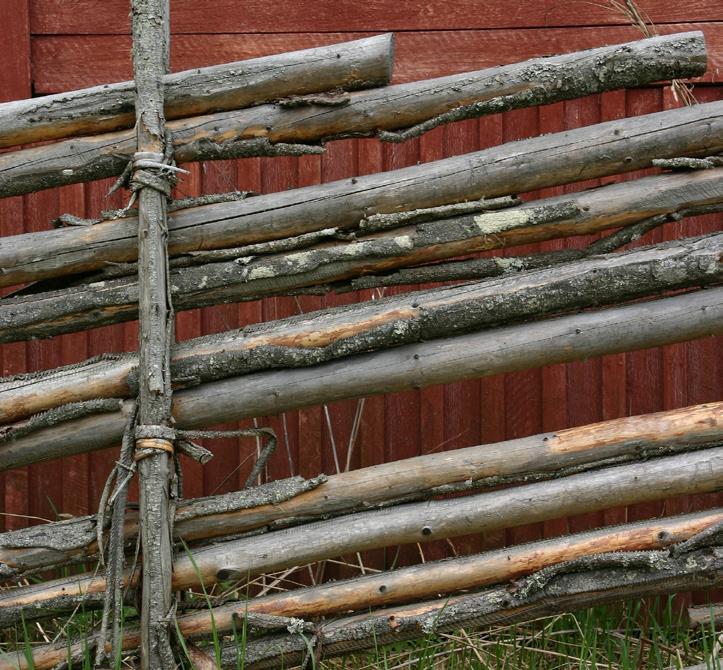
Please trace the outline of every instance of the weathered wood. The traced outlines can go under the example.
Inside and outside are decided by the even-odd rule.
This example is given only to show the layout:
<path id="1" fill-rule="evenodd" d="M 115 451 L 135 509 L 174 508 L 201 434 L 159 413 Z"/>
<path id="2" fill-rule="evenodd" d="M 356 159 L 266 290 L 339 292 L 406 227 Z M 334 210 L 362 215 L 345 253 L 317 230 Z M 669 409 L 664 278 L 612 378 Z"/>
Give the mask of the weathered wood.
<path id="1" fill-rule="evenodd" d="M 433 565 L 439 569 L 439 585 L 459 588 L 462 583 L 481 586 L 493 579 L 505 580 L 535 571 L 531 577 L 517 583 L 526 590 L 510 589 L 510 584 L 484 592 L 482 596 L 493 594 L 503 595 L 508 591 L 535 600 L 559 578 L 568 579 L 573 569 L 577 572 L 606 567 L 616 568 L 632 566 L 631 581 L 641 575 L 635 568 L 669 566 L 671 557 L 664 551 L 654 551 L 651 562 L 642 552 L 670 546 L 671 541 L 685 540 L 689 533 L 700 527 L 696 518 L 715 516 L 716 511 L 688 516 L 627 525 L 536 543 L 454 560 L 399 570 L 385 575 L 390 595 L 385 602 L 403 600 L 412 589 L 419 593 L 430 586 L 403 588 L 412 574 L 425 575 Z M 246 624 L 251 625 L 258 619 L 276 617 L 284 629 L 289 622 L 288 618 L 277 618 L 295 612 L 303 617 L 321 608 L 330 611 L 329 596 L 341 607 L 344 602 L 360 606 L 365 598 L 380 597 L 367 591 L 376 577 L 372 577 L 316 587 L 249 600 L 240 611 L 241 616 L 249 617 Z M 48 669 L 67 659 L 68 645 L 47 645 L 33 650 L 34 667 L 38 670 Z M 208 612 L 179 617 L 179 626 L 186 637 L 208 634 Z M 124 649 L 129 652 L 138 646 L 138 628 L 127 626 L 124 637 Z M 230 627 L 229 610 L 233 611 L 233 605 L 213 610 L 223 628 Z M 17 658 L 4 658 L 9 665 L 0 667 L 24 668 L 25 659 L 21 653 Z M 452 596 L 444 600 L 444 608 L 479 596 Z M 391 630 L 399 627 L 395 623 L 399 610 L 390 617 L 389 609 L 371 617 L 386 616 Z M 401 611 L 420 613 L 426 611 L 425 604 L 406 606 Z M 84 652 L 84 643 L 70 645 L 71 657 Z M 689 554 L 682 557 L 690 570 L 700 568 Z M 359 595 L 343 599 L 352 584 L 359 586 Z M 449 572 L 457 565 L 463 572 L 458 579 L 448 577 Z M 506 598 L 501 603 L 509 617 L 512 602 Z M 361 619 L 358 615 L 340 623 L 341 627 Z M 519 603 L 514 603 L 518 616 L 530 611 L 519 611 Z M 441 601 L 426 604 L 438 610 Z M 337 625 L 327 623 L 323 628 L 325 632 Z M 614 553 L 597 554 L 603 547 Z M 618 552 L 631 552 L 628 559 Z M 651 584 L 647 574 L 644 583 Z M 356 637 L 369 641 L 365 635 Z M 701 585 L 700 577 L 695 583 Z"/>
<path id="2" fill-rule="evenodd" d="M 482 246 L 501 229 L 522 227 L 540 222 L 544 229 L 547 215 L 553 219 L 566 216 L 567 206 L 541 212 L 534 208 L 522 211 L 481 214 L 456 226 L 451 222 L 419 224 L 415 233 L 366 240 L 339 247 L 314 249 L 276 256 L 242 259 L 171 271 L 169 281 L 170 295 L 177 311 L 216 304 L 256 299 L 363 274 L 370 266 L 376 269 L 417 262 L 439 254 L 439 245 L 445 245 L 449 254 L 464 253 L 461 248 L 465 243 Z M 475 284 L 470 287 L 451 289 L 461 294 L 479 287 L 496 308 L 487 312 L 488 325 L 596 304 L 608 304 L 668 289 L 719 283 L 723 276 L 723 265 L 719 260 L 723 245 L 723 233 L 705 237 L 667 243 L 643 250 L 609 254 Z M 138 318 L 139 285 L 133 276 L 60 290 L 0 300 L 0 343 L 45 337 Z M 464 330 L 471 315 L 460 309 L 462 320 L 445 322 L 437 337 Z M 558 284 L 561 292 L 533 302 L 514 288 L 521 286 L 530 291 L 544 292 L 552 287 L 547 285 Z M 516 293 L 522 304 L 500 303 L 500 294 L 511 296 Z M 529 279 L 537 283 L 531 287 L 524 282 Z"/>
<path id="3" fill-rule="evenodd" d="M 188 556 L 179 555 L 174 562 L 174 584 L 178 589 L 197 584 L 201 580 L 210 583 L 228 578 L 237 579 L 352 552 L 407 543 L 422 542 L 503 528 L 607 508 L 613 505 L 626 505 L 686 493 L 713 491 L 720 489 L 723 472 L 723 448 L 719 447 L 637 463 L 602 469 L 553 480 L 460 498 L 427 501 L 345 516 L 233 541 L 221 542 L 194 550 L 195 567 Z"/>
<path id="4" fill-rule="evenodd" d="M 362 220 L 358 228 L 347 231 L 331 228 L 245 246 L 187 253 L 170 260 L 173 269 L 228 261 L 244 262 L 252 270 L 256 265 L 248 256 L 267 256 L 317 247 L 323 243 L 330 252 L 316 254 L 319 265 L 329 264 L 342 255 L 353 268 L 366 273 L 403 264 L 444 260 L 452 255 L 584 233 L 588 234 L 624 224 L 624 228 L 585 249 L 571 249 L 515 260 L 485 259 L 465 278 L 476 278 L 535 268 L 615 250 L 641 237 L 654 228 L 673 220 L 720 212 L 723 207 L 723 169 L 709 173 L 668 173 L 561 196 L 521 204 L 516 197 L 504 197 L 387 214 L 378 214 Z M 14 294 L 23 295 L 132 275 L 137 272 L 137 263 L 113 263 L 100 271 L 69 278 L 40 280 Z M 373 238 L 410 237 L 400 248 L 393 245 L 371 247 L 368 253 L 355 252 L 352 244 L 345 250 L 330 248 L 338 238 L 368 241 L 370 233 Z M 294 292 L 344 291 L 357 286 L 379 285 L 396 280 L 387 272 L 380 277 L 358 278 Z M 425 283 L 426 272 L 433 282 L 438 271 L 443 280 L 454 278 L 454 271 L 445 273 L 437 262 L 437 271 L 430 269 L 403 270 L 398 274 L 423 277 L 414 283 Z M 501 209 L 510 210 L 501 214 L 479 215 Z M 282 276 L 277 264 L 270 270 Z M 6 281 L 11 281 L 11 269 L 6 272 Z"/>
<path id="5" fill-rule="evenodd" d="M 674 558 L 664 551 L 634 552 L 627 556 L 614 553 L 579 558 L 583 565 L 569 564 L 568 573 L 563 563 L 558 572 L 546 577 L 542 587 L 529 591 L 516 590 L 508 584 L 476 593 L 381 610 L 324 623 L 301 635 L 274 635 L 248 641 L 244 653 L 244 667 L 276 667 L 302 663 L 309 652 L 309 643 L 320 656 L 330 657 L 458 628 L 511 623 L 630 598 L 640 598 L 657 594 L 715 587 L 723 582 L 723 563 L 721 547 L 714 547 Z M 34 651 L 34 668 L 45 670 L 67 658 L 68 647 L 48 645 Z M 237 667 L 239 651 L 235 642 L 224 648 L 222 658 L 224 667 Z M 25 659 L 20 655 L 1 668 L 25 668 Z M 137 646 L 135 631 L 128 631 L 125 641 L 129 651 Z M 71 649 L 72 658 L 82 658 L 82 645 L 74 645 Z M 523 585 L 533 584 L 539 576 L 535 573 L 523 581 Z M 252 612 L 249 624 L 255 619 Z M 545 568 L 538 574 L 545 576 Z M 240 619 L 236 628 L 244 624 Z"/>
<path id="6" fill-rule="evenodd" d="M 165 112 L 167 120 L 262 104 L 290 96 L 316 93 L 335 89 L 352 90 L 388 85 L 391 75 L 393 52 L 393 34 L 385 34 L 363 39 L 168 74 L 163 77 Z M 53 95 L 0 104 L 0 147 L 64 138 L 69 136 L 95 134 L 131 127 L 135 122 L 134 81 L 127 81 Z"/>
<path id="7" fill-rule="evenodd" d="M 723 249 L 723 235 L 716 235 L 556 265 L 474 284 L 422 291 L 299 316 L 184 342 L 175 348 L 170 364 L 177 387 L 277 367 L 302 367 L 376 349 L 450 336 L 499 324 L 594 305 L 613 303 L 681 286 L 720 282 L 723 270 L 718 256 Z M 48 370 L 0 380 L 0 420 L 8 423 L 60 405 L 99 398 L 135 396 L 137 384 L 137 360 L 135 355 L 109 355 L 54 371 Z M 197 282 L 187 281 L 180 285 L 172 283 L 175 304 L 189 308 Z M 13 315 L 13 330 L 0 328 L 0 337 L 21 335 L 25 314 Z M 5 427 L 0 444 L 12 438 L 13 427 Z M 48 326 L 46 309 L 36 318 L 42 328 Z M 100 307 L 91 313 L 95 324 L 100 323 Z M 271 287 L 274 279 L 263 278 L 260 283 Z M 54 294 L 60 303 L 69 292 Z M 243 291 L 248 284 L 243 281 L 235 287 Z M 0 314 L 7 313 L 0 302 Z"/>
<path id="8" fill-rule="evenodd" d="M 314 104 L 291 109 L 281 105 L 263 105 L 246 109 L 169 122 L 177 162 L 314 151 L 319 142 L 338 137 L 375 135 L 382 131 L 400 130 L 440 117 L 429 125 L 532 105 L 547 103 L 597 92 L 669 78 L 699 74 L 705 68 L 705 44 L 701 33 L 684 33 L 673 37 L 657 37 L 630 43 L 473 73 L 452 76 L 441 80 L 403 84 L 373 92 L 351 92 L 348 104 L 332 106 Z M 133 150 L 132 134 L 120 132 L 63 141 L 51 145 L 0 155 L 0 198 L 122 173 Z M 663 154 L 655 157 L 663 158 L 689 154 L 681 151 L 673 155 Z"/>
<path id="9" fill-rule="evenodd" d="M 723 288 L 715 288 L 670 298 L 501 328 L 348 357 L 332 362 L 306 368 L 265 371 L 205 384 L 175 393 L 173 411 L 178 428 L 192 428 L 257 416 L 268 416 L 290 409 L 346 398 L 358 397 L 501 373 L 606 354 L 658 346 L 712 335 L 723 331 Z M 25 464 L 98 449 L 118 443 L 122 433 L 130 403 L 124 402 L 119 410 L 62 422 L 8 441 L 0 447 L 0 468 L 6 469 Z"/>
<path id="10" fill-rule="evenodd" d="M 545 567 L 601 553 L 652 550 L 665 548 L 683 541 L 723 520 L 723 510 L 715 509 L 679 517 L 652 520 L 612 527 L 515 546 L 450 560 L 427 563 L 341 582 L 333 582 L 314 587 L 276 594 L 242 603 L 230 603 L 213 609 L 214 621 L 219 630 L 231 630 L 233 615 L 243 617 L 246 604 L 249 612 L 308 619 L 423 599 L 512 580 L 534 573 Z M 210 615 L 208 610 L 179 617 L 178 624 L 185 635 L 197 636 L 210 631 Z"/>
<path id="11" fill-rule="evenodd" d="M 135 456 L 139 471 L 140 534 L 143 557 L 142 584 L 140 597 L 141 633 L 140 656 L 142 670 L 175 670 L 176 666 L 170 642 L 172 616 L 172 539 L 176 492 L 173 441 L 158 431 L 172 429 L 170 350 L 174 340 L 174 317 L 168 280 L 166 196 L 170 193 L 170 178 L 161 171 L 147 172 L 160 186 L 143 185 L 138 192 L 138 267 L 139 347 L 138 424 L 136 431 Z M 163 76 L 169 71 L 170 27 L 170 0 L 132 0 L 133 65 L 134 69 L 137 154 L 161 163 L 169 153 L 164 108 L 164 91 Z M 136 167 L 131 178 L 131 187 L 142 186 L 134 182 L 144 172 Z M 170 448 L 171 453 L 145 445 L 160 442 Z M 119 650 L 113 649 L 113 658 L 118 658 Z M 139 436 L 138 430 L 151 432 Z"/>
<path id="12" fill-rule="evenodd" d="M 352 242 L 334 243 L 334 237 L 347 235 L 335 228 L 248 246 L 186 254 L 172 259 L 174 289 L 187 299 L 189 306 L 240 299 L 250 299 L 275 293 L 345 289 L 340 278 L 351 277 L 351 287 L 386 281 L 382 277 L 359 278 L 355 275 L 387 271 L 396 267 L 442 260 L 456 255 L 577 234 L 586 234 L 623 224 L 629 228 L 588 249 L 567 251 L 530 260 L 527 264 L 533 268 L 611 251 L 667 220 L 719 211 L 723 205 L 723 169 L 693 174 L 668 174 L 613 185 L 568 196 L 558 196 L 507 208 L 513 199 L 502 198 L 375 216 L 362 220 Z M 90 294 L 96 292 L 108 306 L 115 290 L 119 300 L 132 298 L 137 263 L 111 264 L 106 270 L 72 280 L 44 280 L 16 293 L 18 302 L 46 301 L 51 312 L 44 317 L 52 320 L 52 305 L 67 302 L 69 311 L 78 300 L 86 310 L 94 301 Z M 477 265 L 486 276 L 522 269 L 526 259 L 488 259 Z M 109 319 L 127 318 L 127 311 L 120 305 L 111 307 Z M 408 270 L 400 274 L 430 273 L 434 277 L 434 270 Z M 52 300 L 52 290 L 62 288 L 61 299 Z M 107 280 L 124 276 L 128 278 L 108 285 Z M 13 300 L 8 298 L 2 303 L 13 309 Z M 457 208 L 467 210 L 467 214 L 455 216 Z M 117 306 L 124 315 L 114 316 Z M 97 284 L 85 291 L 84 284 Z M 36 298 L 19 298 L 26 294 Z M 376 233 L 381 221 L 384 227 Z"/>
<path id="13" fill-rule="evenodd" d="M 719 626 L 723 621 L 723 604 L 719 603 L 715 603 L 708 605 L 702 605 L 689 607 L 687 611 L 688 619 L 688 625 L 693 628 L 698 628 L 709 629 L 713 626 Z"/>
<path id="14" fill-rule="evenodd" d="M 315 480 L 289 479 L 235 493 L 180 502 L 173 527 L 176 535 L 189 542 L 246 532 L 277 523 L 294 524 L 326 516 L 361 511 L 371 506 L 426 497 L 449 490 L 472 489 L 505 483 L 550 478 L 576 469 L 597 467 L 602 463 L 648 457 L 655 454 L 698 447 L 723 441 L 723 401 L 648 415 L 620 419 L 528 437 L 382 464 Z M 0 578 L 17 579 L 28 573 L 94 557 L 96 551 L 96 516 L 87 516 L 0 534 Z M 137 516 L 130 510 L 124 535 L 130 539 L 137 532 Z"/>
<path id="15" fill-rule="evenodd" d="M 399 505 L 389 508 L 346 515 L 330 520 L 319 521 L 272 532 L 195 548 L 191 557 L 184 549 L 176 554 L 173 564 L 173 588 L 177 590 L 213 584 L 220 580 L 240 580 L 298 565 L 380 547 L 430 541 L 472 533 L 486 532 L 583 512 L 604 509 L 614 504 L 626 505 L 658 499 L 663 496 L 714 491 L 719 488 L 723 469 L 723 448 L 717 447 L 652 460 L 605 468 L 548 481 L 463 497 Z M 97 602 L 106 589 L 104 577 L 89 573 L 1 593 L 0 604 L 9 618 L 0 621 L 10 621 L 20 607 L 34 608 L 41 617 L 50 609 L 60 610 L 75 607 L 81 599 L 89 605 Z M 220 632 L 228 629 L 238 605 L 230 605 L 216 622 Z M 191 619 L 191 626 L 209 626 L 206 613 Z M 138 583 L 136 575 L 126 581 L 132 585 Z M 536 502 L 530 510 L 530 499 Z M 199 632 L 191 627 L 187 632 Z"/>
<path id="16" fill-rule="evenodd" d="M 713 588 L 723 583 L 723 547 L 714 547 L 677 558 L 671 557 L 662 552 L 638 552 L 628 557 L 609 554 L 599 556 L 601 565 L 597 570 L 592 559 L 590 568 L 579 567 L 574 571 L 555 575 L 545 586 L 527 595 L 506 585 L 474 594 L 424 602 L 398 609 L 388 609 L 334 621 L 317 628 L 315 637 L 285 634 L 248 641 L 243 653 L 234 642 L 226 645 L 222 653 L 222 668 L 236 668 L 240 652 L 244 654 L 244 667 L 257 669 L 302 663 L 309 653 L 310 639 L 316 656 L 323 658 L 338 656 L 416 638 L 426 638 L 430 635 L 460 628 L 476 628 L 492 625 L 506 625 L 632 598 L 638 599 L 663 594 Z"/>
<path id="17" fill-rule="evenodd" d="M 175 255 L 207 249 L 240 246 L 271 239 L 278 239 L 330 228 L 350 229 L 376 213 L 404 211 L 526 191 L 648 167 L 653 158 L 723 152 L 723 101 L 619 120 L 506 144 L 477 152 L 398 170 L 230 202 L 177 211 L 169 217 L 169 253 Z M 111 262 L 136 261 L 137 219 L 131 218 L 84 227 L 69 228 L 0 239 L 0 281 L 7 285 L 28 280 L 101 269 Z"/>

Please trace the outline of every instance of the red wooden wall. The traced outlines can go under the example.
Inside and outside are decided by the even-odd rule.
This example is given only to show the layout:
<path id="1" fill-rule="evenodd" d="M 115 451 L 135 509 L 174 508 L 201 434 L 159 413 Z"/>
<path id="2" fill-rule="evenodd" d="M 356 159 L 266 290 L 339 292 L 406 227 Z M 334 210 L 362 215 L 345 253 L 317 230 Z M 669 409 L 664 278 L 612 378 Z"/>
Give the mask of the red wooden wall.
<path id="1" fill-rule="evenodd" d="M 272 425 L 280 436 L 280 446 L 267 471 L 270 478 L 333 472 L 345 468 L 352 441 L 351 468 L 442 450 L 517 437 L 617 417 L 680 407 L 723 398 L 722 339 L 708 338 L 701 341 L 408 392 L 332 404 L 258 419 L 259 425 Z M 269 0 L 172 0 L 172 66 L 175 70 L 324 44 L 384 31 L 397 33 L 394 82 L 408 81 L 637 38 L 638 34 L 620 17 L 589 2 L 569 0 L 365 0 L 299 0 L 281 5 Z M 401 146 L 383 146 L 374 140 L 331 142 L 324 157 L 252 159 L 195 165 L 178 190 L 184 196 L 240 188 L 266 193 L 425 162 L 521 138 L 676 106 L 669 88 L 647 87 L 458 123 Z M 0 96 L 6 101 L 130 78 L 129 0 L 1 0 L 0 10 L 5 46 L 0 78 Z M 0 477 L 0 499 L 7 529 L 26 525 L 29 516 L 53 519 L 57 515 L 93 512 L 115 451 L 108 450 L 8 472 Z M 135 349 L 136 323 L 44 340 L 0 347 L 0 370 L 4 375 L 79 361 L 102 352 Z M 107 181 L 58 189 L 0 201 L 0 235 L 47 229 L 48 222 L 63 212 L 92 216 L 105 207 L 122 205 L 120 199 L 106 200 Z M 720 98 L 723 79 L 723 8 L 718 0 L 639 0 L 663 33 L 702 28 L 707 37 L 711 66 L 694 91 L 701 102 Z M 558 520 L 490 535 L 453 541 L 457 550 L 466 551 L 666 513 L 677 513 L 723 503 L 721 494 L 689 497 Z M 178 338 L 183 339 L 371 296 L 368 292 L 356 296 L 294 299 L 279 298 L 181 313 L 178 318 Z M 244 482 L 255 444 L 227 440 L 215 443 L 216 458 L 203 468 L 192 462 L 186 465 L 187 497 L 236 489 Z M 650 242 L 719 228 L 722 219 L 707 218 L 670 226 L 649 236 Z M 575 239 L 524 248 L 524 252 L 582 244 L 590 240 Z M 426 558 L 443 555 L 444 545 L 425 549 Z M 541 195 L 565 191 L 550 188 Z"/>

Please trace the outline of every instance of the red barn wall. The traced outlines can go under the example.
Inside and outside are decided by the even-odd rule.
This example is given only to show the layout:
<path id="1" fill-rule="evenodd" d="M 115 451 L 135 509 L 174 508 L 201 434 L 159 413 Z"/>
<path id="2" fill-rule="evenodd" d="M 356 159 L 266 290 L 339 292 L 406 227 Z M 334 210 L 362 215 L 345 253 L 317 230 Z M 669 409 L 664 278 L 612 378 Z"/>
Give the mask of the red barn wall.
<path id="1" fill-rule="evenodd" d="M 268 469 L 268 478 L 333 472 L 346 466 L 350 441 L 356 435 L 349 461 L 352 468 L 437 451 L 496 441 L 618 417 L 675 408 L 723 398 L 722 339 L 708 338 L 700 341 L 407 392 L 343 402 L 258 419 L 258 425 L 273 425 L 281 441 Z M 394 82 L 425 78 L 638 38 L 639 34 L 614 13 L 584 1 L 434 0 L 303 0 L 281 4 L 267 0 L 172 0 L 172 70 L 176 70 L 336 42 L 385 31 L 397 33 Z M 364 139 L 330 142 L 324 156 L 212 162 L 193 165 L 178 189 L 183 196 L 242 189 L 267 193 L 430 161 L 521 138 L 677 106 L 669 89 L 659 86 L 616 92 L 454 124 L 398 147 Z M 5 45 L 0 81 L 0 99 L 11 100 L 131 78 L 128 0 L 1 0 L 0 9 Z M 57 515 L 93 512 L 116 452 L 107 450 L 3 473 L 0 477 L 0 499 L 7 529 L 24 526 L 35 517 L 54 519 Z M 3 375 L 72 363 L 103 352 L 135 349 L 136 322 L 52 339 L 0 346 L 0 370 Z M 0 201 L 0 235 L 42 230 L 62 212 L 93 216 L 100 210 L 123 205 L 118 196 L 107 200 L 108 181 L 67 187 Z M 719 0 L 639 0 L 662 33 L 700 29 L 706 33 L 710 58 L 708 71 L 694 91 L 700 101 L 720 99 L 723 77 L 723 12 Z M 466 551 L 667 513 L 676 513 L 723 504 L 723 494 L 686 497 L 554 521 L 453 542 L 457 550 Z M 370 297 L 369 291 L 357 295 L 274 299 L 186 312 L 178 316 L 178 339 L 182 339 Z M 237 489 L 244 482 L 256 444 L 227 440 L 213 444 L 217 456 L 208 465 L 186 464 L 185 492 L 188 497 Z M 669 226 L 648 236 L 649 243 L 721 228 L 721 218 L 707 217 Z M 589 239 L 578 238 L 525 247 L 524 252 L 586 244 Z M 440 556 L 446 549 L 435 545 L 425 556 Z M 538 195 L 566 192 L 562 189 L 548 189 Z"/>

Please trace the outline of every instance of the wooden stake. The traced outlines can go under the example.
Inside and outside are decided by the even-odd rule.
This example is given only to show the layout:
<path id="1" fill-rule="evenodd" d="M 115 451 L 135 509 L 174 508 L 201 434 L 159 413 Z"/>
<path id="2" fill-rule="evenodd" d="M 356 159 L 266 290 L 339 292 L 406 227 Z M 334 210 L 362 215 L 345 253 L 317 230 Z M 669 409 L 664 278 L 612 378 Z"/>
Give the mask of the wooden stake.
<path id="1" fill-rule="evenodd" d="M 173 340 L 173 315 L 168 285 L 166 200 L 170 193 L 170 183 L 162 170 L 135 170 L 131 183 L 153 183 L 139 190 L 138 244 L 139 264 L 139 412 L 136 447 L 140 478 L 140 518 L 143 571 L 141 598 L 141 670 L 176 670 L 170 642 L 171 622 L 174 616 L 172 608 L 172 527 L 174 515 L 173 486 L 174 469 L 171 406 L 170 350 Z M 157 163 L 167 162 L 167 141 L 164 113 L 163 75 L 169 70 L 169 0 L 132 0 L 133 57 L 136 97 L 137 166 L 139 159 Z"/>

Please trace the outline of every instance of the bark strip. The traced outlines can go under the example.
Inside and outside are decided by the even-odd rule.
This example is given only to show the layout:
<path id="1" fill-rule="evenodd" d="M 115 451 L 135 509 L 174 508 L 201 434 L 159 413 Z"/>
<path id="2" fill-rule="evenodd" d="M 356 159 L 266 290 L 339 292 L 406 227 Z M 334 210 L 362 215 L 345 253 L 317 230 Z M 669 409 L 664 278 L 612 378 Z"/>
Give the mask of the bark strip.
<path id="1" fill-rule="evenodd" d="M 282 105 L 266 105 L 169 122 L 177 162 L 183 162 L 260 155 L 297 154 L 320 150 L 319 143 L 338 137 L 373 136 L 384 130 L 395 130 L 436 118 L 443 122 L 577 97 L 593 93 L 701 72 L 705 59 L 702 33 L 687 33 L 677 36 L 660 36 L 637 42 L 535 61 L 530 63 L 446 78 L 400 85 L 375 91 L 350 93 L 348 105 L 314 105 L 292 108 Z M 132 135 L 126 131 L 63 141 L 52 145 L 0 155 L 0 196 L 4 197 L 121 174 L 133 149 Z M 446 112 L 465 105 L 468 113 L 451 115 Z M 667 158 L 692 154 L 679 152 L 674 155 L 662 154 L 654 158 Z"/>
<path id="2" fill-rule="evenodd" d="M 723 235 L 718 234 L 567 263 L 467 285 L 438 288 L 322 311 L 211 336 L 203 336 L 175 346 L 170 365 L 177 388 L 266 369 L 304 367 L 363 352 L 449 336 L 511 322 L 653 294 L 666 289 L 720 282 L 722 275 Z M 110 355 L 71 366 L 0 380 L 0 418 L 7 423 L 54 407 L 104 398 L 134 395 L 137 389 L 137 358 L 132 355 Z M 194 283 L 183 283 L 183 291 L 172 280 L 174 303 L 186 308 L 194 299 Z M 0 427 L 0 445 L 29 430 L 33 421 L 40 424 L 41 415 L 18 426 Z M 21 313 L 16 317 L 12 331 L 0 327 L 0 338 L 24 333 Z M 35 317 L 41 328 L 47 327 L 48 307 L 40 301 L 41 314 Z M 97 324 L 99 309 L 90 313 Z M 57 301 L 64 301 L 65 295 L 57 293 Z M 240 282 L 240 289 L 253 282 Z"/>
<path id="3" fill-rule="evenodd" d="M 169 219 L 169 253 L 174 255 L 203 250 L 240 246 L 332 228 L 350 229 L 374 214 L 418 209 L 483 198 L 489 198 L 649 167 L 653 158 L 686 155 L 705 155 L 723 151 L 723 102 L 716 102 L 619 120 L 559 133 L 508 143 L 494 148 L 398 170 L 175 212 Z M 0 280 L 7 285 L 34 279 L 102 269 L 108 264 L 136 260 L 137 219 L 131 218 L 88 226 L 67 228 L 0 239 Z"/>
<path id="4" fill-rule="evenodd" d="M 172 441 L 158 431 L 172 428 L 170 350 L 174 340 L 174 318 L 168 281 L 166 194 L 161 187 L 145 185 L 139 189 L 138 266 L 139 308 L 139 352 L 138 421 L 135 456 L 139 470 L 140 533 L 143 556 L 141 603 L 141 634 L 140 657 L 142 670 L 176 669 L 170 640 L 171 622 L 173 618 L 171 577 L 172 571 L 172 541 L 176 491 Z M 168 153 L 164 113 L 164 93 L 163 76 L 169 70 L 170 26 L 170 0 L 132 0 L 133 61 L 136 90 L 137 155 L 154 155 L 157 163 L 163 162 Z M 149 174 L 152 181 L 158 180 L 168 188 L 170 182 L 162 170 Z M 155 441 L 170 446 L 171 454 L 156 448 L 147 450 L 143 447 Z M 131 184 L 146 172 L 136 169 Z M 144 431 L 143 437 L 155 440 L 139 439 L 139 431 Z"/>
<path id="5" fill-rule="evenodd" d="M 599 355 L 652 347 L 699 338 L 723 332 L 723 288 L 714 288 L 654 301 L 572 315 L 399 347 L 383 351 L 357 355 L 306 368 L 265 371 L 203 384 L 174 393 L 173 413 L 177 427 L 189 429 L 258 416 L 269 416 L 291 409 L 341 399 L 391 392 L 581 359 Z M 52 429 L 39 430 L 0 446 L 0 468 L 4 469 L 111 446 L 120 440 L 129 406 L 128 401 L 118 411 L 55 424 Z"/>
<path id="6" fill-rule="evenodd" d="M 723 442 L 723 401 L 652 414 L 613 420 L 560 431 L 397 461 L 312 480 L 296 478 L 278 481 L 249 490 L 181 502 L 177 508 L 174 529 L 176 536 L 190 543 L 215 537 L 237 534 L 275 525 L 301 523 L 323 517 L 365 510 L 374 506 L 428 497 L 434 494 L 549 478 L 578 469 L 592 469 L 611 462 L 645 458 L 668 451 L 685 450 Z M 0 533 L 0 577 L 17 580 L 28 573 L 94 557 L 97 551 L 95 515 Z M 124 535 L 129 541 L 137 531 L 137 517 L 130 510 Z"/>
<path id="7" fill-rule="evenodd" d="M 253 106 L 291 96 L 302 96 L 334 89 L 353 90 L 387 85 L 391 76 L 393 52 L 393 34 L 385 34 L 368 38 L 168 74 L 163 77 L 165 96 L 165 118 L 173 119 Z M 0 147 L 64 138 L 70 136 L 96 134 L 133 126 L 135 122 L 135 82 L 129 81 L 0 104 Z M 702 63 L 705 68 L 705 54 L 701 46 Z"/>

